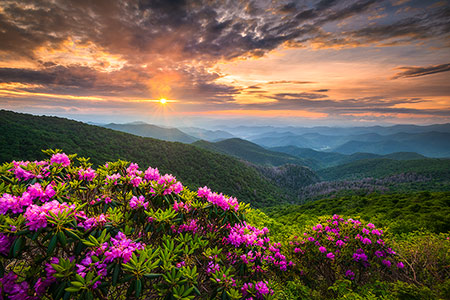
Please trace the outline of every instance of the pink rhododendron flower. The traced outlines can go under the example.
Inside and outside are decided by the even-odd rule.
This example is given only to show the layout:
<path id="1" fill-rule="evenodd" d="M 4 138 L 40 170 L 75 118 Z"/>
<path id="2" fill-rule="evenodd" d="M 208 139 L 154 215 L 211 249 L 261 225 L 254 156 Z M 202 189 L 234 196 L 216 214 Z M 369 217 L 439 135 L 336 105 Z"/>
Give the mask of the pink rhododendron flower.
<path id="1" fill-rule="evenodd" d="M 68 156 L 64 153 L 58 153 L 53 155 L 52 154 L 51 161 L 50 159 L 52 165 L 56 164 L 60 164 L 64 167 L 68 167 L 70 164 L 70 160 Z"/>
<path id="2" fill-rule="evenodd" d="M 91 168 L 90 167 L 86 169 L 81 169 L 78 171 L 79 179 L 80 180 L 92 181 L 96 176 L 97 175 L 95 171 Z"/>
<path id="3" fill-rule="evenodd" d="M 111 239 L 112 246 L 109 247 L 107 251 L 104 252 L 105 258 L 105 262 L 111 262 L 117 258 L 122 258 L 124 263 L 126 263 L 130 260 L 132 255 L 135 250 L 142 250 L 144 246 L 140 243 L 136 243 L 129 239 L 121 231 L 115 236 L 117 237 Z"/>
<path id="4" fill-rule="evenodd" d="M 140 196 L 138 199 L 136 196 L 133 196 L 130 200 L 129 204 L 132 209 L 137 209 L 141 207 L 144 207 L 144 209 L 147 209 L 149 202 L 146 202 L 144 196 Z"/>
<path id="5" fill-rule="evenodd" d="M 62 212 L 67 211 L 75 211 L 75 204 L 69 205 L 65 202 L 61 204 L 58 201 L 54 200 L 41 205 L 43 206 L 31 205 L 29 206 L 24 214 L 27 221 L 26 225 L 28 226 L 30 230 L 38 230 L 39 228 L 43 228 L 47 226 L 47 217 L 50 217 L 50 212 L 57 215 Z"/>
<path id="6" fill-rule="evenodd" d="M 117 185 L 118 181 L 117 183 L 117 180 L 122 177 L 121 176 L 119 173 L 117 173 L 112 175 L 108 175 L 106 176 L 106 180 L 105 184 L 109 184 L 107 183 L 110 182 L 115 185 Z"/>
<path id="7" fill-rule="evenodd" d="M 161 177 L 157 168 L 152 169 L 154 168 L 149 167 L 145 172 L 144 174 L 144 178 L 146 181 L 150 181 L 157 180 Z"/>

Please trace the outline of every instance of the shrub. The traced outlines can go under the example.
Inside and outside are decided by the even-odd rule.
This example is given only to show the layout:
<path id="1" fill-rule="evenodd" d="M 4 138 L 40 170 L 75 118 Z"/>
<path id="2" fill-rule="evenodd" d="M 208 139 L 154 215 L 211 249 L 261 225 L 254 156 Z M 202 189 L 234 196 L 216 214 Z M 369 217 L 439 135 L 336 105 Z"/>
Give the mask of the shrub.
<path id="1" fill-rule="evenodd" d="M 440 291 L 442 298 L 450 298 L 450 292 L 450 239 L 447 233 L 435 234 L 428 232 L 421 232 L 419 231 L 401 235 L 398 239 L 393 242 L 401 257 L 405 262 L 405 270 L 410 282 L 414 283 L 417 285 L 422 285 L 434 291 Z"/>
<path id="2" fill-rule="evenodd" d="M 321 220 L 321 222 L 309 229 L 299 237 L 295 237 L 289 242 L 291 254 L 296 257 L 293 261 L 297 264 L 300 274 L 309 286 L 325 291 L 338 280 L 349 280 L 355 285 L 360 286 L 380 280 L 394 280 L 400 277 L 404 264 L 398 258 L 395 252 L 383 238 L 383 230 L 370 223 L 365 223 L 358 220 L 348 219 L 347 220 L 337 215 L 330 218 Z"/>
<path id="3" fill-rule="evenodd" d="M 49 150 L 50 159 L 42 161 L 6 163 L 0 169 L 0 298 L 13 299 L 114 299 L 149 298 L 184 299 L 221 297 L 225 299 L 256 298 L 272 298 L 274 281 L 277 273 L 286 271 L 292 265 L 282 253 L 281 244 L 271 242 L 267 228 L 260 229 L 245 223 L 245 214 L 248 206 L 231 197 L 216 193 L 205 187 L 192 193 L 171 175 L 160 175 L 158 169 L 139 170 L 139 165 L 122 161 L 110 162 L 94 170 L 88 160 L 80 157 L 75 164 L 75 156 Z"/>

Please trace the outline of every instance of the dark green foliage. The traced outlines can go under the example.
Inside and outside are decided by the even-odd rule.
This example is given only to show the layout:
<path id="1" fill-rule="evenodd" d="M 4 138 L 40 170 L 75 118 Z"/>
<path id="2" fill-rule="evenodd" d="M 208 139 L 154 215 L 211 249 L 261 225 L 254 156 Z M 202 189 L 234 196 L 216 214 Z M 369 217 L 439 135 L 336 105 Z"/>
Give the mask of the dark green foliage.
<path id="1" fill-rule="evenodd" d="M 329 181 L 333 180 L 354 179 L 359 179 L 368 177 L 379 178 L 394 174 L 405 173 L 415 173 L 423 175 L 428 175 L 437 180 L 442 181 L 450 181 L 450 159 L 430 159 L 408 160 L 401 161 L 383 158 L 378 159 L 370 159 L 357 161 L 337 166 L 324 169 L 318 171 L 319 176 L 325 180 Z"/>
<path id="2" fill-rule="evenodd" d="M 351 155 L 332 152 L 317 151 L 309 148 L 301 148 L 294 146 L 285 146 L 283 147 L 278 147 L 270 148 L 270 150 L 281 152 L 295 156 L 304 160 L 306 165 L 311 167 L 312 169 L 317 170 L 349 163 L 361 160 L 379 158 L 384 158 L 396 160 L 411 160 L 424 159 L 425 157 L 420 154 L 412 152 L 399 152 L 383 155 L 371 153 L 365 153 L 361 152 L 350 154 Z"/>
<path id="3" fill-rule="evenodd" d="M 193 143 L 193 145 L 209 150 L 229 155 L 260 165 L 279 166 L 287 163 L 301 165 L 305 165 L 305 160 L 280 152 L 271 151 L 251 142 L 237 138 L 233 138 L 213 143 L 212 142 L 200 141 Z"/>
<path id="4" fill-rule="evenodd" d="M 0 144 L 3 148 L 0 152 L 0 162 L 25 159 L 32 160 L 44 159 L 45 155 L 40 149 L 59 148 L 68 153 L 77 153 L 82 157 L 90 157 L 95 166 L 107 161 L 114 161 L 118 159 L 133 161 L 143 166 L 157 166 L 163 173 L 171 173 L 184 182 L 188 186 L 194 189 L 207 185 L 214 190 L 221 191 L 227 194 L 236 196 L 242 201 L 252 202 L 256 206 L 273 204 L 287 199 L 281 199 L 279 195 L 285 194 L 277 187 L 264 178 L 255 170 L 236 159 L 228 156 L 210 152 L 196 147 L 179 143 L 166 142 L 150 138 L 140 137 L 62 118 L 28 115 L 1 110 L 0 115 Z"/>

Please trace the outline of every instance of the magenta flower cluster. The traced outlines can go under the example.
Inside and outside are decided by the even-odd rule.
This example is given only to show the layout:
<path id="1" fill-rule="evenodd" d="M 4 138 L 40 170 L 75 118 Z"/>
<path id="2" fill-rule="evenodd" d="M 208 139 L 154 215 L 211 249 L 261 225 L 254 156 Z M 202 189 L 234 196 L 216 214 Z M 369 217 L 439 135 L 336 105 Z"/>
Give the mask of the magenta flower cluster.
<path id="1" fill-rule="evenodd" d="M 55 200 L 48 202 L 41 206 L 33 205 L 33 204 L 29 206 L 23 216 L 26 218 L 26 224 L 30 230 L 37 230 L 41 228 L 45 228 L 47 225 L 47 218 L 52 217 L 50 213 L 57 215 L 63 212 L 71 212 L 74 216 L 76 205 L 74 204 L 69 205 L 64 202 L 62 204 Z"/>
<path id="2" fill-rule="evenodd" d="M 80 180 L 92 181 L 97 175 L 95 171 L 90 167 L 86 168 L 88 169 L 84 169 L 82 168 L 78 171 L 79 179 Z"/>
<path id="3" fill-rule="evenodd" d="M 145 197 L 141 195 L 139 198 L 135 196 L 132 197 L 129 202 L 130 207 L 135 210 L 136 209 L 138 209 L 142 207 L 145 209 L 147 209 L 149 202 L 145 201 Z"/>
<path id="4" fill-rule="evenodd" d="M 52 156 L 50 161 L 52 165 L 59 164 L 60 164 L 64 167 L 66 167 L 70 166 L 71 163 L 69 158 L 66 154 L 62 153 L 58 153 L 53 155 Z"/>
<path id="5" fill-rule="evenodd" d="M 96 255 L 103 253 L 105 257 L 105 262 L 111 262 L 117 259 L 122 259 L 123 262 L 126 263 L 131 259 L 132 255 L 135 250 L 141 250 L 144 248 L 144 244 L 134 242 L 130 239 L 128 239 L 124 233 L 120 232 L 114 237 L 116 238 L 111 238 L 111 245 L 104 243 L 97 251 Z"/>
<path id="6" fill-rule="evenodd" d="M 338 215 L 334 215 L 332 218 L 327 220 L 312 227 L 310 231 L 304 233 L 302 238 L 295 237 L 290 243 L 293 248 L 293 252 L 300 255 L 301 257 L 317 251 L 318 255 L 316 260 L 323 262 L 321 256 L 327 259 L 330 265 L 337 264 L 341 265 L 341 270 L 345 270 L 344 276 L 352 280 L 356 278 L 356 271 L 370 268 L 375 261 L 387 268 L 390 268 L 393 260 L 399 260 L 395 256 L 395 252 L 390 248 L 386 247 L 382 238 L 383 230 L 376 228 L 374 224 L 370 223 L 363 225 L 362 221 L 351 219 L 346 220 Z M 402 268 L 404 263 L 398 262 L 397 267 Z M 330 271 L 331 267 L 326 267 L 326 265 L 320 265 Z M 300 265 L 303 262 L 299 261 Z M 326 271 L 321 270 L 322 273 Z"/>
<path id="7" fill-rule="evenodd" d="M 208 199 L 207 200 L 207 201 L 213 204 L 218 206 L 224 210 L 229 210 L 231 209 L 237 212 L 239 208 L 239 204 L 236 198 L 232 197 L 225 197 L 222 193 L 218 194 L 214 192 L 214 193 L 206 186 L 202 188 L 199 188 L 197 193 L 199 197 Z"/>

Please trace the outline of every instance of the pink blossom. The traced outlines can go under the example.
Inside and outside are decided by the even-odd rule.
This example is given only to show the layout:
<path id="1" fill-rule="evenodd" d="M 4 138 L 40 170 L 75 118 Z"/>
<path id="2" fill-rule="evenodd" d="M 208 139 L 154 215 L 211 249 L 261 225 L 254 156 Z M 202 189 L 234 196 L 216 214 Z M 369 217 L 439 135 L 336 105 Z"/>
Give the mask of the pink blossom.
<path id="1" fill-rule="evenodd" d="M 78 171 L 79 179 L 80 180 L 92 181 L 96 176 L 97 175 L 93 169 L 89 167 L 90 168 L 84 169 L 82 168 Z"/>
<path id="2" fill-rule="evenodd" d="M 43 228 L 47 226 L 47 217 L 51 217 L 50 212 L 56 215 L 62 212 L 69 211 L 75 212 L 75 204 L 69 205 L 65 202 L 61 204 L 57 201 L 53 200 L 54 201 L 48 202 L 41 206 L 34 205 L 30 205 L 27 209 L 24 215 L 27 221 L 26 225 L 28 226 L 30 230 L 38 230 L 39 228 Z"/>
<path id="3" fill-rule="evenodd" d="M 141 207 L 144 207 L 144 209 L 147 209 L 149 202 L 146 202 L 144 196 L 140 196 L 138 199 L 136 196 L 133 196 L 130 200 L 129 204 L 132 209 L 137 209 Z"/>
<path id="4" fill-rule="evenodd" d="M 144 179 L 147 181 L 157 180 L 161 177 L 160 176 L 159 172 L 157 168 L 154 169 L 150 167 L 145 171 L 144 175 Z"/>
<path id="5" fill-rule="evenodd" d="M 70 166 L 70 162 L 71 164 L 69 157 L 64 153 L 59 153 L 52 155 L 51 160 L 50 160 L 52 165 L 56 164 L 60 164 L 64 167 L 66 167 Z"/>
<path id="6" fill-rule="evenodd" d="M 371 223 L 368 223 L 367 226 L 368 228 L 373 229 L 375 228 L 375 225 Z"/>

